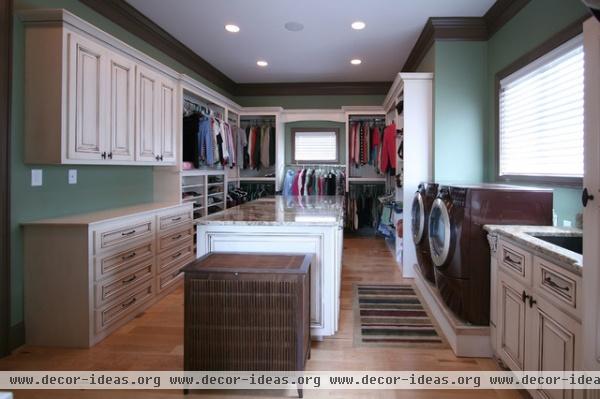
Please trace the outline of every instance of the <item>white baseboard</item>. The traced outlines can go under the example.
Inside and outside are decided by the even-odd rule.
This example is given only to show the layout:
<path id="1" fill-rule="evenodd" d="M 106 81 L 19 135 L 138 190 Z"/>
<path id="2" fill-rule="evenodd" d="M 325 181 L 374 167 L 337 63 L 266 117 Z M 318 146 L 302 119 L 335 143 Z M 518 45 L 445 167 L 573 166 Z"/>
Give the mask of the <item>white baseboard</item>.
<path id="1" fill-rule="evenodd" d="M 415 276 L 415 286 L 426 303 L 434 318 L 444 334 L 449 344 L 456 355 L 462 357 L 482 357 L 491 358 L 493 354 L 490 335 L 490 326 L 475 326 L 467 324 L 457 319 L 447 307 L 439 295 L 437 288 L 423 277 L 417 264 L 413 268 Z"/>

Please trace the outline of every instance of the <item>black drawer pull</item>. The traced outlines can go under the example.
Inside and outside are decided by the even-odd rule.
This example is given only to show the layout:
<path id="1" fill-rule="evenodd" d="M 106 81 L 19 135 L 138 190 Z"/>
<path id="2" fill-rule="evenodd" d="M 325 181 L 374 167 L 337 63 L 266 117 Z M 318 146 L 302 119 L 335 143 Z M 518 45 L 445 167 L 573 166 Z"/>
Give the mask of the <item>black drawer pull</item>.
<path id="1" fill-rule="evenodd" d="M 552 280 L 551 277 L 546 277 L 545 280 L 546 283 L 552 287 L 563 291 L 570 291 L 570 287 L 566 286 L 566 287 L 561 286 Z"/>
<path id="2" fill-rule="evenodd" d="M 134 275 L 128 279 L 124 280 L 121 281 L 123 282 L 121 283 L 126 284 L 130 283 L 138 278 L 136 277 L 138 276 Z"/>
<path id="3" fill-rule="evenodd" d="M 133 252 L 128 255 L 122 256 L 122 260 L 126 260 L 134 258 L 136 256 L 136 252 Z"/>
<path id="4" fill-rule="evenodd" d="M 120 234 L 123 236 L 129 236 L 136 233 L 136 230 L 135 229 L 128 232 L 124 232 Z"/>
<path id="5" fill-rule="evenodd" d="M 511 264 L 516 265 L 521 265 L 521 260 L 514 260 L 510 255 L 506 255 L 504 258 L 504 261 Z"/>
<path id="6" fill-rule="evenodd" d="M 182 252 L 178 252 L 178 253 L 172 256 L 172 259 L 175 259 L 179 258 L 182 254 Z"/>
<path id="7" fill-rule="evenodd" d="M 182 236 L 182 234 L 178 234 L 177 236 L 172 237 L 172 240 L 176 240 L 181 238 Z"/>
<path id="8" fill-rule="evenodd" d="M 180 215 L 179 217 L 173 218 L 172 217 L 171 221 L 176 222 L 181 220 L 182 218 Z"/>
<path id="9" fill-rule="evenodd" d="M 130 306 L 134 303 L 136 302 L 136 298 L 135 297 L 133 298 L 127 302 L 122 304 L 122 308 L 126 308 Z"/>

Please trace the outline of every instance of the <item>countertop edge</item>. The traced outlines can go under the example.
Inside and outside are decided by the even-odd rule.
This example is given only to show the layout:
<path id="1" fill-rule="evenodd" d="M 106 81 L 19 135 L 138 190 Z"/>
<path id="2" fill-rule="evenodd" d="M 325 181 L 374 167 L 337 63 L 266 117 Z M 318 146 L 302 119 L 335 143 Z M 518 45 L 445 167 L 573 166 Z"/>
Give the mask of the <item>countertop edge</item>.
<path id="1" fill-rule="evenodd" d="M 524 247 L 536 252 L 540 255 L 547 257 L 551 261 L 564 269 L 580 276 L 582 275 L 583 260 L 583 256 L 555 245 L 533 237 L 525 233 L 525 231 L 544 233 L 552 233 L 558 235 L 566 235 L 570 236 L 583 234 L 580 229 L 570 228 L 564 228 L 549 226 L 500 225 L 484 225 L 483 228 L 490 234 L 496 234 L 512 240 Z"/>

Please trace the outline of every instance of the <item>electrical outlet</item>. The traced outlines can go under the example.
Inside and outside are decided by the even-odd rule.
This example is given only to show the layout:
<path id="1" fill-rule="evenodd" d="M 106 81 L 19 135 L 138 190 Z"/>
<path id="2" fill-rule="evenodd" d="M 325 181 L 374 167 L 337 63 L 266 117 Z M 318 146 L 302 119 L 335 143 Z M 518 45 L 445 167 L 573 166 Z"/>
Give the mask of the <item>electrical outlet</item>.
<path id="1" fill-rule="evenodd" d="M 75 169 L 69 169 L 68 172 L 68 184 L 77 184 L 77 170 Z"/>
<path id="2" fill-rule="evenodd" d="M 31 186 L 42 186 L 43 182 L 43 174 L 42 169 L 32 169 L 31 172 Z"/>
<path id="3" fill-rule="evenodd" d="M 563 220 L 563 226 L 566 227 L 572 227 L 572 222 L 569 220 Z"/>

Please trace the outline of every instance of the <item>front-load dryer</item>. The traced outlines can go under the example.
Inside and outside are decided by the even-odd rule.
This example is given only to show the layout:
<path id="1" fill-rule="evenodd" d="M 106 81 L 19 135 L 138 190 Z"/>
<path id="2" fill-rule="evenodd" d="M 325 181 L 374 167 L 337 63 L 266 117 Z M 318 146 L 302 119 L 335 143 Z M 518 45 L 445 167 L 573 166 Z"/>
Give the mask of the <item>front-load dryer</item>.
<path id="1" fill-rule="evenodd" d="M 433 264 L 431 259 L 428 234 L 429 226 L 429 215 L 432 205 L 436 198 L 438 193 L 438 185 L 435 183 L 420 183 L 414 197 L 411 209 L 411 221 L 413 240 L 415 245 L 418 264 L 421 272 L 424 277 L 431 282 L 435 284 L 435 277 Z"/>
<path id="2" fill-rule="evenodd" d="M 483 226 L 487 224 L 538 225 L 552 225 L 552 190 L 489 184 L 472 186 L 440 186 L 438 196 L 433 203 L 429 219 L 429 242 L 432 261 L 434 265 L 436 285 L 443 300 L 455 315 L 467 322 L 477 325 L 489 325 L 490 277 L 490 251 Z"/>

